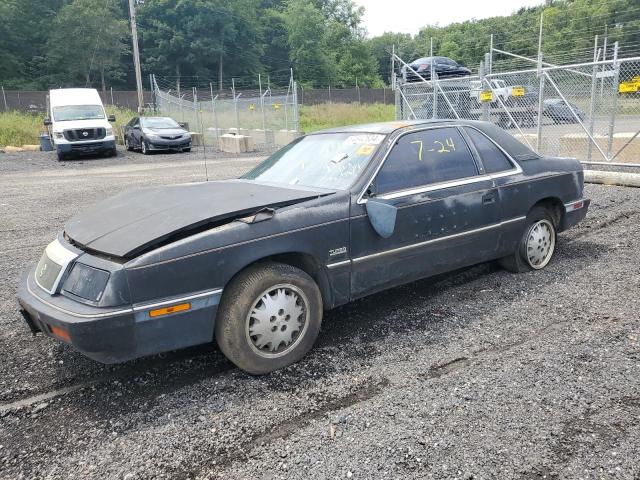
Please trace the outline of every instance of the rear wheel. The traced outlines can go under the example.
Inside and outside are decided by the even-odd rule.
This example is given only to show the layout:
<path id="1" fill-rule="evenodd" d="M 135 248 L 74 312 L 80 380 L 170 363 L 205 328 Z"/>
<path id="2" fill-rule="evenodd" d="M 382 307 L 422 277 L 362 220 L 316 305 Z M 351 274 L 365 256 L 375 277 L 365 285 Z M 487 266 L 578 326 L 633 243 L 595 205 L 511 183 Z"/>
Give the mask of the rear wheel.
<path id="1" fill-rule="evenodd" d="M 322 298 L 318 287 L 312 278 L 302 270 L 288 265 L 276 263 L 265 263 L 250 267 L 233 279 L 225 290 L 218 313 L 215 328 L 216 341 L 227 358 L 240 368 L 252 374 L 264 374 L 290 365 L 300 360 L 312 347 L 318 335 L 322 319 Z"/>
<path id="2" fill-rule="evenodd" d="M 527 226 L 519 243 L 517 250 L 511 255 L 500 260 L 501 265 L 506 269 L 515 273 L 542 269 L 549 263 L 555 251 L 557 235 L 554 217 L 550 211 L 542 206 L 539 206 L 532 209 L 527 218 Z"/>

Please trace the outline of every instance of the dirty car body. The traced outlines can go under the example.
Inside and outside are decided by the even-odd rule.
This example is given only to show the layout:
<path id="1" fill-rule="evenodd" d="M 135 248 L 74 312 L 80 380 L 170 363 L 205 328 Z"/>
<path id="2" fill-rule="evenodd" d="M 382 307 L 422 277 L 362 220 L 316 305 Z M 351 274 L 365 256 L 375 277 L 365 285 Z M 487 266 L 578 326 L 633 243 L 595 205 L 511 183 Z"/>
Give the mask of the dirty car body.
<path id="1" fill-rule="evenodd" d="M 47 249 L 39 263 L 24 274 L 17 297 L 30 329 L 62 340 L 96 361 L 111 363 L 212 341 L 225 294 L 246 270 L 271 261 L 303 271 L 317 286 L 325 310 L 384 289 L 440 273 L 508 256 L 517 251 L 531 212 L 544 206 L 558 232 L 583 220 L 590 202 L 583 198 L 583 175 L 580 163 L 573 159 L 540 157 L 498 127 L 479 121 L 417 121 L 386 123 L 345 127 L 309 135 L 290 144 L 240 179 L 152 188 L 119 194 L 74 217 Z M 315 170 L 313 153 L 332 156 Z M 314 147 L 292 160 L 290 152 L 298 151 L 308 144 Z"/>

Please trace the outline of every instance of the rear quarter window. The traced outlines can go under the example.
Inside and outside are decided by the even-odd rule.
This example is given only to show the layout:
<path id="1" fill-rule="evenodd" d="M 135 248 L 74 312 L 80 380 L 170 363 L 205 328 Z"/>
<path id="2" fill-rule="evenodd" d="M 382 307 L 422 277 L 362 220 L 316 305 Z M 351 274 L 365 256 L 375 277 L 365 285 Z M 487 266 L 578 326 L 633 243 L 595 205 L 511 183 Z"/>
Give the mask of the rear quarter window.
<path id="1" fill-rule="evenodd" d="M 464 127 L 467 134 L 468 134 L 479 153 L 486 173 L 496 173 L 506 171 L 514 168 L 514 166 L 504 153 L 485 135 L 473 128 Z"/>

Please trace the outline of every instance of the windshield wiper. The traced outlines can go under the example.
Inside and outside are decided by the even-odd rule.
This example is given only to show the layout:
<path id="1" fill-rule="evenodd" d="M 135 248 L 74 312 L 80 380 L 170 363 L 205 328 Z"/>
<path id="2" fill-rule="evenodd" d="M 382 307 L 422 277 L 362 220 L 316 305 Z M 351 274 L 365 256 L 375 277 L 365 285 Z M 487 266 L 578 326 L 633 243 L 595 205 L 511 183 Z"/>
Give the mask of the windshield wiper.
<path id="1" fill-rule="evenodd" d="M 350 156 L 346 153 L 345 153 L 341 155 L 343 156 L 338 156 L 341 154 L 336 155 L 331 161 L 332 163 L 337 164 L 343 161 L 349 157 Z"/>

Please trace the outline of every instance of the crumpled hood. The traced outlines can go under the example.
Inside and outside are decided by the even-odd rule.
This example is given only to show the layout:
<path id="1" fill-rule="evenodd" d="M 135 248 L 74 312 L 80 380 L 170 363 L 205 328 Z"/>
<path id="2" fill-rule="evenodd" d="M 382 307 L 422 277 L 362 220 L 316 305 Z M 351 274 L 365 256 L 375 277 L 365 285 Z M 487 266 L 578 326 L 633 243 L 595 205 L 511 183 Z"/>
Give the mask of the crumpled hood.
<path id="1" fill-rule="evenodd" d="M 73 217 L 65 227 L 65 234 L 78 246 L 118 257 L 132 257 L 171 239 L 174 235 L 232 220 L 260 210 L 266 207 L 276 207 L 293 204 L 324 195 L 327 191 L 281 187 L 239 180 L 229 180 L 148 188 L 118 194 Z"/>

